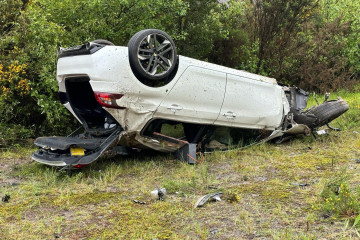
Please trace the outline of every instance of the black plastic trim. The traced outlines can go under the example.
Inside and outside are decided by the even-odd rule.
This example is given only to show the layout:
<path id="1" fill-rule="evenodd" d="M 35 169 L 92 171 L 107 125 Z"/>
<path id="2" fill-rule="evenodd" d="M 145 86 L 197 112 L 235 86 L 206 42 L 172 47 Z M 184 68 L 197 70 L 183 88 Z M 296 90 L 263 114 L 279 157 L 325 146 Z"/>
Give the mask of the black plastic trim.
<path id="1" fill-rule="evenodd" d="M 79 45 L 67 48 L 59 48 L 58 51 L 58 59 L 64 57 L 82 55 L 88 55 L 92 54 L 96 52 L 102 48 L 106 46 L 106 45 L 94 43 L 91 44 L 87 43 L 88 44 Z"/>
<path id="2" fill-rule="evenodd" d="M 71 156 L 69 148 L 65 151 L 53 151 L 50 149 L 45 149 L 41 148 L 32 155 L 32 157 L 35 161 L 49 165 L 56 166 L 70 166 L 80 164 L 89 164 L 96 160 L 101 156 L 103 152 L 115 143 L 122 131 L 122 127 L 118 127 L 115 131 L 103 140 L 96 149 L 90 150 L 86 150 L 84 156 Z"/>
<path id="3" fill-rule="evenodd" d="M 69 102 L 66 92 L 63 92 L 59 91 L 58 93 L 59 101 L 63 104 L 65 104 Z"/>

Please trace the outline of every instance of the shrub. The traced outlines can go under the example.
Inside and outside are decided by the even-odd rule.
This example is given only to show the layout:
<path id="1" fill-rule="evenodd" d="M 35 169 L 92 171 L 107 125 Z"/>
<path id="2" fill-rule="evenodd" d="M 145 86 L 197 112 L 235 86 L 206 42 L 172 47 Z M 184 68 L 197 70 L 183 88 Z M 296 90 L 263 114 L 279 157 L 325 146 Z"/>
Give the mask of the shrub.
<path id="1" fill-rule="evenodd" d="M 27 143 L 27 139 L 28 139 L 34 135 L 34 129 L 29 129 L 24 127 L 24 126 L 17 124 L 5 124 L 0 122 L 0 147 L 6 147 L 10 146 L 14 144 L 23 144 Z"/>

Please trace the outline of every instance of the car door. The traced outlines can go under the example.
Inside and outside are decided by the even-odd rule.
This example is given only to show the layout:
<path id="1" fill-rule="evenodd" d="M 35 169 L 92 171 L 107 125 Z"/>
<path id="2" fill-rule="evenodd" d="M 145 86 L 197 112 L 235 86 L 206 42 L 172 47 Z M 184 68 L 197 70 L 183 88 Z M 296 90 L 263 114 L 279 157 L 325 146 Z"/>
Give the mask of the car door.
<path id="1" fill-rule="evenodd" d="M 275 84 L 242 76 L 227 74 L 227 83 L 225 96 L 223 105 L 219 116 L 215 122 L 215 125 L 231 126 L 233 127 L 259 129 L 263 128 L 270 129 L 274 129 L 280 125 L 283 117 L 283 96 L 281 87 Z"/>
<path id="2" fill-rule="evenodd" d="M 176 84 L 170 91 L 168 95 L 163 99 L 154 115 L 154 118 L 167 119 L 186 122 L 205 124 L 213 124 L 219 114 L 224 97 L 226 82 L 226 75 L 225 73 L 205 68 L 194 66 L 189 66 L 180 77 Z"/>

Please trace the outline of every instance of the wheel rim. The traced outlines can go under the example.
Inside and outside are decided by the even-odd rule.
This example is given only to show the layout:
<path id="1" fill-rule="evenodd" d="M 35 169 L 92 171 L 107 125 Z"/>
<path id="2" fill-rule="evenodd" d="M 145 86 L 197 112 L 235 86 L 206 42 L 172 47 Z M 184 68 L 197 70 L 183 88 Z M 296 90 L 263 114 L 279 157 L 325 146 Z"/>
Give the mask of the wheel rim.
<path id="1" fill-rule="evenodd" d="M 138 58 L 140 65 L 145 72 L 145 73 L 153 76 L 157 76 L 164 75 L 173 65 L 175 54 L 175 49 L 173 45 L 169 39 L 163 35 L 158 33 L 148 34 L 145 38 L 144 37 L 141 41 L 138 48 Z"/>

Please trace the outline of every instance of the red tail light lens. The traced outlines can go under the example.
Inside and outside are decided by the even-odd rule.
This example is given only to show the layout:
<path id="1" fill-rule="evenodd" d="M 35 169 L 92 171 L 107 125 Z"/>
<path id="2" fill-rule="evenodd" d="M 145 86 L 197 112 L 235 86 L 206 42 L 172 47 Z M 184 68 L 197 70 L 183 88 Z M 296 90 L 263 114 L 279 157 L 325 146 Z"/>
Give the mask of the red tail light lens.
<path id="1" fill-rule="evenodd" d="M 98 92 L 94 92 L 95 97 L 98 103 L 103 106 L 105 107 L 112 108 L 121 109 L 125 109 L 125 107 L 120 107 L 122 106 L 117 105 L 116 100 L 124 96 L 121 94 L 117 94 Z"/>
<path id="2" fill-rule="evenodd" d="M 78 164 L 73 166 L 75 168 L 81 168 L 86 166 L 89 164 Z"/>

